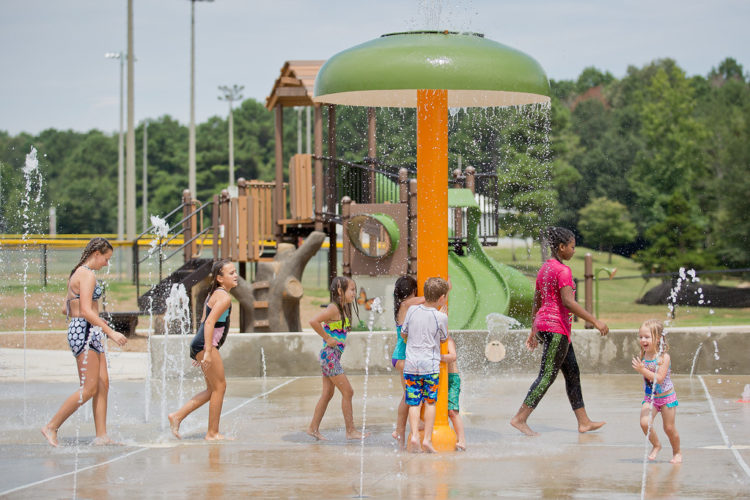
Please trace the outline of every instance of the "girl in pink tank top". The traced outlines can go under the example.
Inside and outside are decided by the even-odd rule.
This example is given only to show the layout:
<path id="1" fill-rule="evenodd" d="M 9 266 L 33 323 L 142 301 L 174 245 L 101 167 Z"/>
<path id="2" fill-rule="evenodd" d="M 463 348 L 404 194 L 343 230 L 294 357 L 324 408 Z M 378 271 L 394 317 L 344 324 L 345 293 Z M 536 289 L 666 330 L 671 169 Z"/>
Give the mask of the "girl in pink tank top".
<path id="1" fill-rule="evenodd" d="M 533 324 L 526 342 L 527 348 L 532 352 L 541 342 L 543 349 L 539 374 L 529 389 L 522 405 L 511 421 L 511 425 L 523 433 L 531 436 L 538 435 L 527 425 L 527 420 L 555 379 L 558 371 L 562 371 L 566 384 L 566 393 L 578 423 L 578 431 L 582 433 L 598 429 L 606 423 L 590 421 L 584 406 L 581 387 L 579 370 L 571 341 L 571 323 L 573 314 L 593 324 L 605 336 L 608 332 L 608 326 L 589 313 L 575 301 L 575 286 L 570 268 L 562 262 L 573 258 L 576 244 L 574 234 L 568 229 L 557 227 L 547 228 L 546 238 L 549 244 L 552 257 L 543 264 L 537 275 L 534 301 L 532 310 Z"/>

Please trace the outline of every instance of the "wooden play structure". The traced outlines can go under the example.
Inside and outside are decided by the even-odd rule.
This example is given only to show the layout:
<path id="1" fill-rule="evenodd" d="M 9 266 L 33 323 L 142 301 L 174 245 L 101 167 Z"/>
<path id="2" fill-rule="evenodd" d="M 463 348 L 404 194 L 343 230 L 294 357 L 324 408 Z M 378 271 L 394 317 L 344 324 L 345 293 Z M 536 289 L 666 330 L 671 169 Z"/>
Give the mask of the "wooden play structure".
<path id="1" fill-rule="evenodd" d="M 298 305 L 302 293 L 301 276 L 304 266 L 327 237 L 330 243 L 328 254 L 328 283 L 337 274 L 337 224 L 343 228 L 342 271 L 347 276 L 365 276 L 417 274 L 417 184 L 415 168 L 396 168 L 379 162 L 376 153 L 374 108 L 368 108 L 368 154 L 361 163 L 343 161 L 336 157 L 336 105 L 326 105 L 328 128 L 327 155 L 323 155 L 323 108 L 312 99 L 313 83 L 323 61 L 288 61 L 283 66 L 265 105 L 275 116 L 276 161 L 274 182 L 239 179 L 236 188 L 227 188 L 204 203 L 195 199 L 189 191 L 184 191 L 180 205 L 164 217 L 170 235 L 150 242 L 147 236 L 156 232 L 152 226 L 133 242 L 134 281 L 138 286 L 140 315 L 149 310 L 158 315 L 165 311 L 166 298 L 173 284 L 182 283 L 191 293 L 195 316 L 201 313 L 194 304 L 201 304 L 201 287 L 215 259 L 229 259 L 237 263 L 242 282 L 235 292 L 241 303 L 240 328 L 244 331 L 294 331 L 300 329 Z M 296 154 L 284 162 L 282 127 L 284 107 L 312 106 L 314 117 L 314 154 Z M 476 237 L 491 242 L 497 238 L 497 176 L 479 175 L 470 167 L 453 174 L 453 186 L 478 190 L 477 199 L 495 200 L 481 211 L 490 223 L 482 223 Z M 460 256 L 471 240 L 467 230 L 467 207 L 451 207 L 448 220 L 442 222 L 450 232 L 449 245 Z M 158 254 L 159 282 L 140 295 L 141 265 Z M 163 262 L 182 255 L 182 265 L 167 276 L 162 275 Z M 182 236 L 182 243 L 174 250 L 174 240 Z"/>

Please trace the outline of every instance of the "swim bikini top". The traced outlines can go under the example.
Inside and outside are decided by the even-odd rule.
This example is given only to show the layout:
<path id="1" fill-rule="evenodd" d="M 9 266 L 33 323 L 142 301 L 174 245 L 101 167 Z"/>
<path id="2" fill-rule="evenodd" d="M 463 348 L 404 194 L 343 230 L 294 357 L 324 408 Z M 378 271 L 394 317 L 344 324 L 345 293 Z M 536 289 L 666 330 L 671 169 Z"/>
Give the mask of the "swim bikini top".
<path id="1" fill-rule="evenodd" d="M 95 287 L 92 294 L 92 300 L 96 301 L 102 297 L 103 293 L 103 287 L 100 280 L 96 280 Z M 66 299 L 66 313 L 69 318 L 70 315 L 70 301 L 80 299 L 80 293 L 73 293 L 73 297 Z M 92 269 L 85 265 L 79 266 L 82 267 L 93 272 Z M 70 284 L 68 281 L 68 289 L 72 292 L 70 289 Z"/>

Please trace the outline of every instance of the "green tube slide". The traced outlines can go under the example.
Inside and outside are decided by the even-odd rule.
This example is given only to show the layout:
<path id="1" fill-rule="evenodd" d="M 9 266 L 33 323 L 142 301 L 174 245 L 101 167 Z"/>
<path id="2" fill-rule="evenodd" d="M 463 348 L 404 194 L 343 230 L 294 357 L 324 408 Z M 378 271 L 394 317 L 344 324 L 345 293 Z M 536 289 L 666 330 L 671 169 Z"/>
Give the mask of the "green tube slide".
<path id="1" fill-rule="evenodd" d="M 467 208 L 467 243 L 463 256 L 449 250 L 449 275 L 453 286 L 449 296 L 449 328 L 462 330 L 473 329 L 486 329 L 486 316 L 494 311 L 514 318 L 523 324 L 529 325 L 533 295 L 533 284 L 521 272 L 509 266 L 495 262 L 486 255 L 478 239 L 478 227 L 481 214 L 480 209 L 469 189 L 449 189 L 448 195 L 449 207 Z"/>

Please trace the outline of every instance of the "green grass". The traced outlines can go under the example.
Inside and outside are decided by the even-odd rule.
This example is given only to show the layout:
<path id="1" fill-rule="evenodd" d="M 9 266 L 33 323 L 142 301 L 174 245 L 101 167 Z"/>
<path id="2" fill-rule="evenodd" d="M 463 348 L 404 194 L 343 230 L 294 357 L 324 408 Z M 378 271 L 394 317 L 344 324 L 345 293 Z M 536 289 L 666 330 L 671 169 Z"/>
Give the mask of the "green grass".
<path id="1" fill-rule="evenodd" d="M 43 292 L 54 293 L 64 292 L 66 289 L 66 283 L 62 282 L 49 282 L 45 288 L 36 282 L 26 284 L 26 292 L 27 294 Z M 6 293 L 10 295 L 20 294 L 24 294 L 24 286 L 21 284 L 10 284 L 0 287 L 0 293 Z"/>
<path id="2" fill-rule="evenodd" d="M 640 277 L 642 271 L 638 263 L 630 259 L 617 255 L 612 255 L 612 262 L 608 263 L 608 253 L 577 246 L 575 256 L 566 263 L 570 266 L 574 277 L 578 279 L 578 302 L 584 304 L 584 261 L 586 253 L 592 253 L 594 272 L 601 268 L 617 269 L 615 278 L 632 277 L 634 279 L 607 279 L 607 272 L 599 272 L 599 317 L 612 328 L 637 328 L 643 320 L 650 318 L 666 319 L 668 311 L 666 305 L 652 306 L 638 304 L 634 301 L 651 288 L 659 284 L 658 279 L 651 279 L 647 281 Z M 694 326 L 750 324 L 750 308 L 713 308 L 713 315 L 710 307 L 678 307 L 672 325 L 677 326 Z M 526 258 L 525 248 L 516 249 L 516 261 L 512 259 L 511 249 L 490 247 L 484 249 L 493 259 L 516 268 L 529 275 L 532 282 L 540 264 L 540 251 L 537 244 L 532 248 L 530 260 Z M 740 280 L 724 279 L 716 283 L 728 286 L 736 286 Z M 582 327 L 580 320 L 574 327 Z"/>

